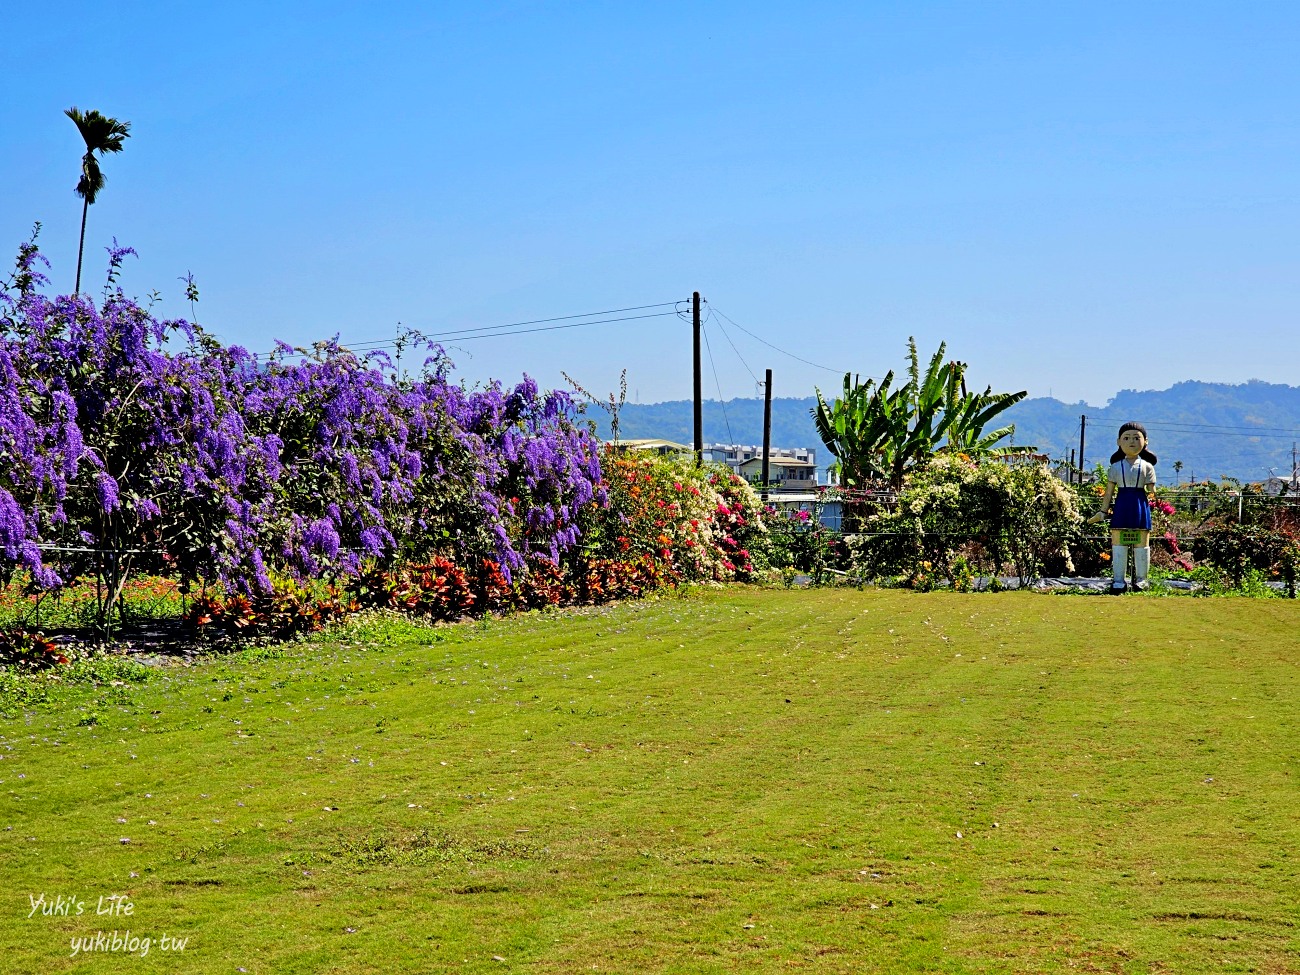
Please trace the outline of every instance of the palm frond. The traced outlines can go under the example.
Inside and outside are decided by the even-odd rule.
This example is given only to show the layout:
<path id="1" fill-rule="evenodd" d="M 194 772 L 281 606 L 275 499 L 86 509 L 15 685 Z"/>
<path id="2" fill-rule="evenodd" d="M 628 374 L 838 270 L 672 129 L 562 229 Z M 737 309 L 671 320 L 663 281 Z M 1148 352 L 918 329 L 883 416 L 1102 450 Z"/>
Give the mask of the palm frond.
<path id="1" fill-rule="evenodd" d="M 82 161 L 82 174 L 75 188 L 76 194 L 86 200 L 87 204 L 93 204 L 99 191 L 103 188 L 105 178 L 93 154 L 87 152 Z"/>
<path id="2" fill-rule="evenodd" d="M 130 123 L 104 116 L 96 110 L 82 112 L 74 106 L 64 111 L 65 115 L 73 121 L 82 137 L 87 149 L 82 159 L 82 175 L 75 188 L 75 192 L 89 204 L 93 204 L 105 181 L 95 156 L 122 151 L 124 140 L 130 135 Z"/>

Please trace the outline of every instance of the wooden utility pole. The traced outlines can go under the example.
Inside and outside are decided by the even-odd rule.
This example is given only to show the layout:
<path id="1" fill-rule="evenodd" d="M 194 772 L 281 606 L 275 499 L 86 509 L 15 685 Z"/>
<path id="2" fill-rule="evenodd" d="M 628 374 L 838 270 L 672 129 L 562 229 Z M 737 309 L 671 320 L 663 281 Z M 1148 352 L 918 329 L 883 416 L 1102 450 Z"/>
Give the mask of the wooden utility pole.
<path id="1" fill-rule="evenodd" d="M 770 440 L 771 418 L 772 378 L 772 369 L 767 369 L 765 373 L 765 381 L 763 434 L 761 476 L 761 499 L 765 504 L 768 499 Z"/>
<path id="2" fill-rule="evenodd" d="M 1078 453 L 1078 460 L 1079 482 L 1081 486 L 1084 482 L 1084 456 L 1086 421 L 1086 415 L 1081 415 L 1080 438 Z"/>
<path id="3" fill-rule="evenodd" d="M 695 291 L 692 298 L 693 347 L 693 396 L 694 454 L 696 464 L 702 464 L 703 438 L 702 411 L 702 390 L 700 293 Z"/>

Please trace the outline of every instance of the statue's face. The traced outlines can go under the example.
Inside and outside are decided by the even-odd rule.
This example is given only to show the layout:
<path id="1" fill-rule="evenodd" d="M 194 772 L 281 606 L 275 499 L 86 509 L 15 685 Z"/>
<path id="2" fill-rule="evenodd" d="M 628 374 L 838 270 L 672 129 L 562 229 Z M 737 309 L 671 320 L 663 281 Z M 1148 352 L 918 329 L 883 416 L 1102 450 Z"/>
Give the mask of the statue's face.
<path id="1" fill-rule="evenodd" d="M 1137 458 L 1146 446 L 1147 441 L 1140 431 L 1129 429 L 1119 435 L 1117 443 L 1119 448 L 1124 454 L 1127 459 L 1131 461 Z"/>

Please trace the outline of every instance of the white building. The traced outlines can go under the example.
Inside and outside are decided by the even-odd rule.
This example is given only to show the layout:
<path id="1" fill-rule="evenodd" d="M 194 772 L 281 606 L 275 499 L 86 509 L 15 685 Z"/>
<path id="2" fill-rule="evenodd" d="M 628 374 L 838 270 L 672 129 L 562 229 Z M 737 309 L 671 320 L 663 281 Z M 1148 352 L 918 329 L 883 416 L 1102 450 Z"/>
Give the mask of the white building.
<path id="1" fill-rule="evenodd" d="M 745 476 L 742 466 L 748 461 L 758 460 L 761 464 L 762 454 L 762 445 L 724 444 L 704 443 L 703 448 L 703 460 L 728 465 L 737 475 Z M 788 460 L 812 466 L 813 471 L 810 475 L 815 483 L 815 448 L 789 448 L 769 447 L 769 466 Z"/>
<path id="2" fill-rule="evenodd" d="M 807 491 L 817 487 L 816 468 L 812 462 L 791 457 L 773 457 L 769 452 L 769 487 L 787 491 Z M 740 476 L 751 483 L 760 483 L 762 476 L 762 460 L 761 455 L 742 462 L 739 469 Z"/>

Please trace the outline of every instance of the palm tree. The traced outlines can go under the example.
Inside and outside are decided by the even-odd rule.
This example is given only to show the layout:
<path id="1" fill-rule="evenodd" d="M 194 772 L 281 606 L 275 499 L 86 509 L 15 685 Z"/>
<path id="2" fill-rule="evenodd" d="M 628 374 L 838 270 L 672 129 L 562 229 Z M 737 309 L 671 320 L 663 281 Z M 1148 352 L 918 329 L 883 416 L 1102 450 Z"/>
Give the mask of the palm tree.
<path id="1" fill-rule="evenodd" d="M 105 181 L 95 153 L 102 155 L 122 151 L 124 138 L 129 137 L 130 123 L 103 116 L 96 109 L 82 113 L 74 106 L 64 112 L 77 126 L 86 146 L 86 151 L 82 159 L 82 174 L 74 191 L 84 199 L 76 278 L 75 293 L 79 293 L 86 224 L 88 208 L 95 200 Z"/>

